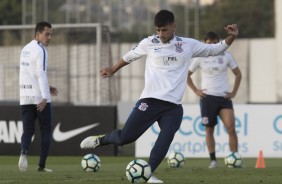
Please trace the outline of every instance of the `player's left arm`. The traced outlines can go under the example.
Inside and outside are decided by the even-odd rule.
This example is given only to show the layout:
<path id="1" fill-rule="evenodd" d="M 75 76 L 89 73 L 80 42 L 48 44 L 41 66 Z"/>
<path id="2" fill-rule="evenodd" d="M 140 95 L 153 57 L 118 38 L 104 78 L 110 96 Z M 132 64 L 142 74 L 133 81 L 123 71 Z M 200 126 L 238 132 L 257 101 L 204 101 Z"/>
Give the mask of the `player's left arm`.
<path id="1" fill-rule="evenodd" d="M 232 71 L 235 76 L 235 82 L 233 88 L 233 89 L 230 93 L 226 93 L 226 98 L 231 99 L 235 97 L 239 88 L 241 81 L 242 75 L 240 70 L 239 67 L 234 67 L 236 68 L 232 69 Z"/>

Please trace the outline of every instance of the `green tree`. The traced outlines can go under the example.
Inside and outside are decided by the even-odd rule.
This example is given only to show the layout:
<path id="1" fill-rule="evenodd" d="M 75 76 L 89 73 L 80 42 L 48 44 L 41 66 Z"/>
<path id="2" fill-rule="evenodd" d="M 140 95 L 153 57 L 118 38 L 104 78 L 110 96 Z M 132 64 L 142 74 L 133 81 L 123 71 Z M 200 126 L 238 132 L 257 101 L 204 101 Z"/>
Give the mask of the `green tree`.
<path id="1" fill-rule="evenodd" d="M 21 8 L 21 4 L 22 0 L 1 0 L 0 3 L 0 24 L 3 25 L 8 25 L 21 24 L 21 12 L 22 12 Z"/>
<path id="2" fill-rule="evenodd" d="M 209 6 L 202 7 L 200 15 L 200 35 L 203 36 L 207 32 L 211 30 L 217 32 L 224 37 L 226 33 L 223 28 L 225 26 L 232 23 L 236 23 L 239 28 L 239 38 L 245 38 L 274 37 L 274 0 L 216 0 L 215 3 Z"/>

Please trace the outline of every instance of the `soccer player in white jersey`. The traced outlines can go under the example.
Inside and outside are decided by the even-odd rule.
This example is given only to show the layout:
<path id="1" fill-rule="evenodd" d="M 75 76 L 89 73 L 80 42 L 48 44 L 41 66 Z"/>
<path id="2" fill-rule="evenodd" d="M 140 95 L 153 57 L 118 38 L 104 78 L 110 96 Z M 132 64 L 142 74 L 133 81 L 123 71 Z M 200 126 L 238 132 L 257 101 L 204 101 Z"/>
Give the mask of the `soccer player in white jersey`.
<path id="1" fill-rule="evenodd" d="M 226 50 L 234 40 L 238 33 L 237 24 L 229 25 L 225 28 L 228 34 L 226 40 L 218 44 L 205 44 L 190 38 L 179 37 L 174 34 L 176 27 L 173 13 L 167 10 L 161 10 L 155 15 L 154 22 L 156 34 L 143 39 L 137 46 L 123 56 L 114 66 L 110 67 L 101 68 L 100 73 L 103 78 L 110 77 L 121 68 L 142 57 L 147 55 L 145 71 L 145 86 L 140 98 L 133 109 L 126 122 L 123 129 L 118 129 L 100 136 L 91 136 L 84 139 L 80 145 L 82 149 L 93 148 L 110 144 L 121 145 L 127 144 L 137 140 L 153 123 L 157 122 L 160 128 L 160 132 L 150 154 L 149 163 L 153 173 L 166 155 L 175 134 L 179 128 L 182 121 L 183 113 L 181 102 L 186 86 L 189 64 L 192 57 L 216 55 Z M 163 181 L 158 179 L 153 174 L 147 183 L 163 183 Z"/>
<path id="2" fill-rule="evenodd" d="M 214 129 L 217 123 L 217 116 L 220 117 L 224 125 L 227 130 L 229 137 L 229 143 L 230 151 L 234 152 L 238 152 L 238 140 L 237 135 L 235 129 L 235 120 L 232 101 L 231 99 L 235 97 L 239 87 L 241 79 L 241 72 L 238 65 L 229 52 L 226 51 L 221 54 L 217 56 L 201 57 L 196 58 L 192 59 L 189 69 L 188 76 L 188 84 L 190 88 L 194 91 L 194 93 L 200 97 L 200 106 L 201 110 L 202 122 L 206 129 L 206 141 L 211 161 L 209 168 L 216 168 L 217 166 L 215 150 L 215 146 Z M 214 32 L 207 32 L 205 39 L 205 43 L 212 44 L 217 44 L 220 40 L 218 34 Z M 198 69 L 200 69 L 202 79 L 200 88 L 196 87 L 191 77 L 191 75 Z M 231 92 L 229 92 L 228 78 L 227 73 L 228 68 L 230 68 L 235 76 L 235 81 L 234 86 Z"/>
<path id="3" fill-rule="evenodd" d="M 28 149 L 35 131 L 35 123 L 37 118 L 39 122 L 41 135 L 41 147 L 38 171 L 47 172 L 52 172 L 52 170 L 45 168 L 45 165 L 48 154 L 51 137 L 51 117 L 52 113 L 51 104 L 51 95 L 57 95 L 58 93 L 57 89 L 48 85 L 47 68 L 48 56 L 46 48 L 50 43 L 52 35 L 52 27 L 50 23 L 46 22 L 38 22 L 35 28 L 35 38 L 23 48 L 20 55 L 19 85 L 20 91 L 20 107 L 23 126 L 23 133 L 21 139 L 21 155 L 18 164 L 20 171 L 26 171 L 28 167 L 27 157 Z"/>

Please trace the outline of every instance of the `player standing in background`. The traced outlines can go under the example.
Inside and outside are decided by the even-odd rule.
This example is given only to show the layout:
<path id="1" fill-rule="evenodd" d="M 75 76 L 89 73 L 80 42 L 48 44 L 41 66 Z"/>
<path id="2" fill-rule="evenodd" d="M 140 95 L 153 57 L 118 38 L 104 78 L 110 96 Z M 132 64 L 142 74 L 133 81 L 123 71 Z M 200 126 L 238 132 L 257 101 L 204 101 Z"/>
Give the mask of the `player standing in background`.
<path id="1" fill-rule="evenodd" d="M 227 51 L 217 56 L 201 57 L 192 59 L 189 69 L 188 76 L 188 84 L 190 88 L 194 91 L 194 93 L 200 97 L 200 104 L 202 120 L 203 125 L 206 127 L 206 141 L 211 161 L 209 168 L 217 168 L 215 149 L 214 128 L 217 123 L 217 116 L 219 115 L 224 125 L 227 130 L 229 137 L 229 147 L 232 152 L 238 152 L 238 140 L 237 135 L 235 129 L 235 120 L 233 106 L 231 98 L 234 98 L 238 91 L 241 79 L 241 72 L 236 62 L 230 53 Z M 210 44 L 217 44 L 220 40 L 218 34 L 214 32 L 207 32 L 205 39 L 205 43 Z M 192 80 L 191 76 L 197 69 L 201 70 L 202 83 L 200 89 L 195 86 Z M 227 69 L 230 68 L 235 76 L 235 81 L 234 86 L 232 92 L 227 92 L 229 91 Z"/>
<path id="2" fill-rule="evenodd" d="M 147 55 L 145 71 L 145 86 L 140 98 L 133 109 L 126 122 L 123 129 L 117 129 L 104 135 L 98 136 L 91 136 L 84 139 L 80 145 L 82 149 L 93 148 L 110 144 L 121 145 L 127 144 L 137 140 L 153 123 L 157 122 L 160 128 L 160 132 L 150 154 L 149 163 L 153 173 L 166 155 L 176 132 L 179 128 L 182 121 L 183 113 L 181 102 L 186 86 L 189 64 L 192 57 L 216 55 L 226 50 L 236 37 L 238 33 L 237 25 L 233 24 L 229 25 L 225 28 L 228 34 L 226 40 L 218 44 L 205 44 L 193 39 L 180 37 L 174 35 L 176 27 L 173 13 L 167 10 L 161 10 L 155 15 L 154 22 L 157 35 L 153 35 L 143 39 L 137 46 L 123 56 L 115 66 L 102 68 L 100 71 L 102 78 L 110 77 L 121 68 L 142 57 Z M 162 183 L 164 181 L 157 179 L 153 174 L 147 183 Z"/>
<path id="3" fill-rule="evenodd" d="M 46 48 L 50 43 L 52 35 L 52 27 L 50 23 L 46 22 L 39 22 L 35 28 L 35 38 L 22 49 L 20 57 L 19 87 L 20 89 L 20 106 L 23 125 L 23 133 L 21 139 L 21 153 L 18 165 L 21 172 L 22 171 L 26 171 L 28 167 L 27 157 L 28 149 L 35 131 L 35 125 L 36 119 L 38 119 L 41 133 L 41 153 L 40 155 L 38 171 L 48 172 L 52 172 L 52 170 L 45 168 L 46 159 L 48 155 L 51 137 L 51 118 L 52 114 L 51 99 L 51 95 L 57 95 L 58 93 L 57 89 L 48 85 L 47 68 L 48 56 Z"/>

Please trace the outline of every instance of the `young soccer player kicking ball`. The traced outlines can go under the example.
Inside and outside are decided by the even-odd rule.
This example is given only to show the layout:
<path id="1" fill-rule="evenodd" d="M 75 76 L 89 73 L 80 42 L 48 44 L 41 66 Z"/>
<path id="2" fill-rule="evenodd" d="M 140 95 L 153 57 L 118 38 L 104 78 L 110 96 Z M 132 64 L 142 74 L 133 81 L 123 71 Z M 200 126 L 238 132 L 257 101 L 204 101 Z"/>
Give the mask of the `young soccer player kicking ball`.
<path id="1" fill-rule="evenodd" d="M 146 60 L 145 75 L 145 86 L 140 98 L 133 109 L 126 122 L 123 129 L 116 129 L 111 132 L 101 136 L 91 136 L 84 139 L 80 145 L 82 149 L 93 148 L 110 144 L 121 145 L 127 144 L 137 140 L 154 122 L 158 122 L 160 128 L 160 132 L 154 146 L 151 151 L 148 163 L 150 164 L 153 173 L 157 168 L 166 155 L 176 132 L 179 128 L 182 121 L 183 113 L 181 102 L 186 86 L 190 59 L 194 57 L 216 55 L 224 51 L 232 44 L 238 33 L 237 24 L 228 25 L 225 29 L 228 34 L 226 40 L 216 44 L 205 44 L 190 38 L 179 37 L 174 34 L 176 27 L 173 13 L 167 10 L 161 10 L 155 15 L 154 22 L 155 28 L 157 35 L 153 35 L 143 39 L 136 47 L 127 53 L 119 60 L 117 64 L 111 67 L 102 68 L 100 72 L 102 77 L 110 77 L 121 68 L 142 57 L 147 56 Z M 153 175 L 146 183 L 163 183 L 163 181 L 158 179 Z"/>

